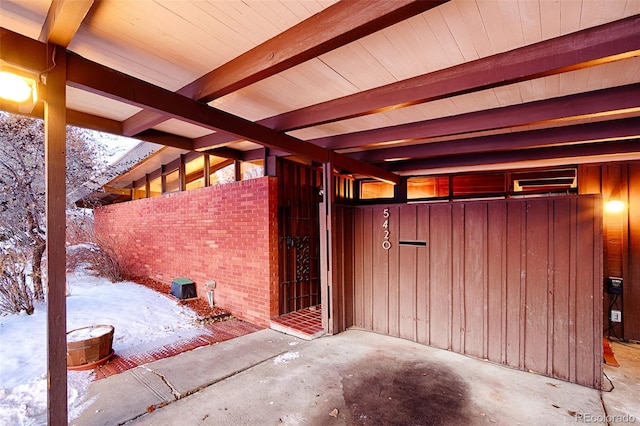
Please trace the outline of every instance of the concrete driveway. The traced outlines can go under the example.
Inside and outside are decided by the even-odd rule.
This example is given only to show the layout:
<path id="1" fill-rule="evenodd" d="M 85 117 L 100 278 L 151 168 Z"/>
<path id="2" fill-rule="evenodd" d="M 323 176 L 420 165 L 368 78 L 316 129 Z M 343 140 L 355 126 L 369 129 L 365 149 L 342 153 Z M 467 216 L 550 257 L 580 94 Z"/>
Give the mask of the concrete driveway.
<path id="1" fill-rule="evenodd" d="M 90 393 L 93 402 L 72 425 L 111 425 L 123 423 L 141 425 L 352 425 L 470 425 L 489 424 L 512 425 L 551 425 L 580 423 L 607 424 L 599 391 L 561 381 L 508 368 L 399 339 L 353 329 L 338 335 L 305 341 L 270 330 L 258 332 L 154 362 L 91 384 Z"/>

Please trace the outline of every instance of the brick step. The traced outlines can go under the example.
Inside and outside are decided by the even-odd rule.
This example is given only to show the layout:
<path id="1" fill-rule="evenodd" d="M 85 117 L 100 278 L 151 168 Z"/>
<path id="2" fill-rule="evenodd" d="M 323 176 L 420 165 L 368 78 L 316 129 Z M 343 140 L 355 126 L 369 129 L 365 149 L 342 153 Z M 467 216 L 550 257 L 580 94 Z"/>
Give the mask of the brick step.
<path id="1" fill-rule="evenodd" d="M 169 357 L 203 346 L 209 345 L 224 341 L 260 330 L 261 328 L 252 324 L 236 319 L 223 321 L 204 325 L 195 329 L 182 330 L 153 341 L 130 347 L 116 352 L 109 362 L 95 369 L 95 380 L 99 380 L 125 371 L 150 362 Z"/>

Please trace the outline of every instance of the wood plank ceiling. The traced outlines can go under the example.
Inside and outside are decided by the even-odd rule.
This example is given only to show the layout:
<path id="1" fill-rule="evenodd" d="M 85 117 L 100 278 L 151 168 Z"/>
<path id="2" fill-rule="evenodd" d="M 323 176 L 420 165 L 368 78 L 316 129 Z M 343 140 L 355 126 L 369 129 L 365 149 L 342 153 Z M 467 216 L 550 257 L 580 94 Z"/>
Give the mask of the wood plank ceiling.
<path id="1" fill-rule="evenodd" d="M 331 0 L 234 1 L 116 0 L 88 1 L 4 0 L 0 2 L 0 59 L 42 71 L 49 66 L 50 41 L 67 48 L 67 106 L 69 123 L 186 149 L 204 151 L 231 158 L 250 160 L 268 155 L 293 155 L 317 162 L 333 161 L 338 170 L 398 182 L 398 175 L 418 175 L 454 171 L 602 161 L 640 157 L 640 2 L 635 0 L 458 0 L 442 1 L 378 0 L 335 2 Z M 2 103 L 0 107 L 11 112 L 13 106 Z"/>

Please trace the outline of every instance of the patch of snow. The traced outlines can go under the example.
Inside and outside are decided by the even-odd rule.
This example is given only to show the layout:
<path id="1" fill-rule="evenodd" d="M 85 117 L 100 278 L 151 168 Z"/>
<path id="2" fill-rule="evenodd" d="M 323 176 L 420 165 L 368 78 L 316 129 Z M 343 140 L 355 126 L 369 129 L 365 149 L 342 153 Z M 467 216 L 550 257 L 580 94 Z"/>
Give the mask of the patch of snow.
<path id="1" fill-rule="evenodd" d="M 102 336 L 107 334 L 111 332 L 111 328 L 106 326 L 90 326 L 73 330 L 67 333 L 67 342 L 79 342 L 85 340 Z"/>
<path id="2" fill-rule="evenodd" d="M 195 332 L 197 316 L 193 311 L 150 289 L 132 282 L 112 283 L 107 279 L 79 273 L 69 273 L 66 278 L 71 295 L 67 297 L 67 331 L 104 323 L 115 327 L 113 346 L 115 352 L 128 350 L 176 334 L 190 335 Z M 47 319 L 46 304 L 37 304 L 33 315 L 19 314 L 0 317 L 0 425 L 46 425 L 47 395 Z M 86 399 L 87 390 L 93 378 L 93 371 L 71 371 L 67 372 L 69 419 L 75 419 L 91 402 Z"/>
<path id="3" fill-rule="evenodd" d="M 277 364 L 288 363 L 300 357 L 300 356 L 299 352 L 287 352 L 278 356 L 274 359 L 274 363 Z"/>

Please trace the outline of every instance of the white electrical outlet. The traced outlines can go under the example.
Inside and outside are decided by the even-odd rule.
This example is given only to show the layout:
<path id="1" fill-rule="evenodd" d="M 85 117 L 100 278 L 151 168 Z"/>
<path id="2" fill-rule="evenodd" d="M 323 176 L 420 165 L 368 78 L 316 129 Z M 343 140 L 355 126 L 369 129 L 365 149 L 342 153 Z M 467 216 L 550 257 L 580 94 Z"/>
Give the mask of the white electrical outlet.
<path id="1" fill-rule="evenodd" d="M 610 317 L 612 322 L 621 322 L 622 320 L 622 315 L 620 310 L 611 310 L 611 315 Z"/>

